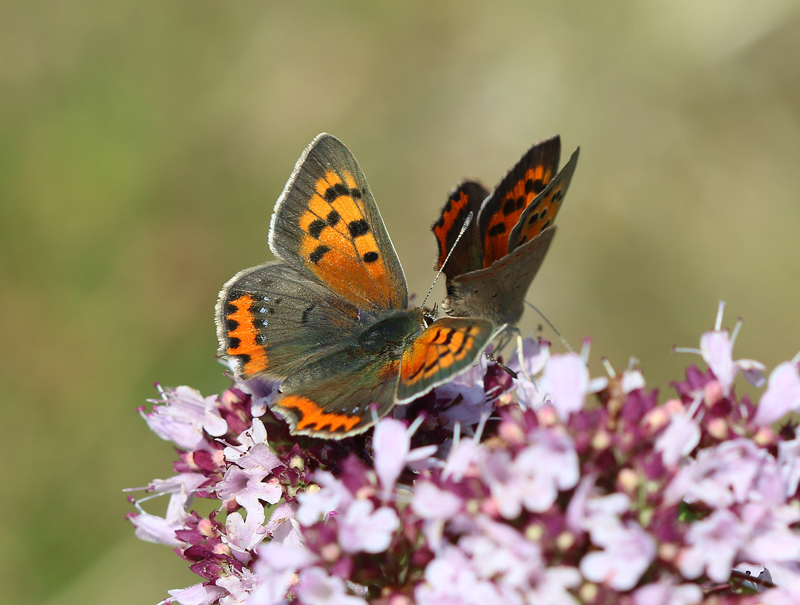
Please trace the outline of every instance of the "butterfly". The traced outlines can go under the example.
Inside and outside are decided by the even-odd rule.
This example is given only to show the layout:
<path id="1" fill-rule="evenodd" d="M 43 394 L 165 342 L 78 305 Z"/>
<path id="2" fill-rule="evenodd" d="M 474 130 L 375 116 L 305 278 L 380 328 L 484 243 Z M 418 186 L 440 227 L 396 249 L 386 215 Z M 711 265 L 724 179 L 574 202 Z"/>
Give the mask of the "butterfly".
<path id="1" fill-rule="evenodd" d="M 304 151 L 275 206 L 269 228 L 269 246 L 277 260 L 239 272 L 223 286 L 216 308 L 216 323 L 221 355 L 230 359 L 237 379 L 260 377 L 283 380 L 271 409 L 288 422 L 293 433 L 338 440 L 364 431 L 396 405 L 410 402 L 471 368 L 497 331 L 490 321 L 478 318 L 436 318 L 423 308 L 409 308 L 405 275 L 365 178 L 354 156 L 336 137 L 320 133 Z"/>
<path id="2" fill-rule="evenodd" d="M 444 268 L 447 295 L 442 308 L 449 316 L 485 318 L 497 325 L 515 326 L 523 314 L 526 293 L 542 263 L 555 234 L 554 220 L 568 188 L 577 163 L 579 148 L 574 153 L 559 173 L 560 138 L 556 136 L 532 146 L 491 192 L 475 181 L 465 181 L 451 191 L 438 219 L 431 228 L 437 240 L 439 254 L 435 269 L 440 270 L 447 256 L 452 254 Z M 455 245 L 467 217 L 471 213 L 478 218 L 467 227 L 459 244 Z"/>

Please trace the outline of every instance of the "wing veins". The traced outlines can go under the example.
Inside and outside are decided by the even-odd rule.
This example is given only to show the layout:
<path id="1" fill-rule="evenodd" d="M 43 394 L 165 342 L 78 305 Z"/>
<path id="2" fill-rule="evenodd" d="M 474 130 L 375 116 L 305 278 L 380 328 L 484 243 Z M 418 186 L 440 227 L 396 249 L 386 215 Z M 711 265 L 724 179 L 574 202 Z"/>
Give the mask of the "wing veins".
<path id="1" fill-rule="evenodd" d="M 355 241 L 355 237 L 349 236 L 349 230 L 346 235 L 335 229 L 339 233 L 343 235 L 349 240 L 360 265 L 364 268 L 370 280 L 380 292 L 383 285 L 389 297 L 387 303 L 391 303 L 391 285 L 388 278 L 390 267 L 387 265 L 385 251 L 379 248 L 381 255 L 381 262 L 384 268 L 384 274 L 386 277 L 384 283 L 377 281 L 372 275 L 363 259 L 359 253 Z M 349 170 L 356 182 L 360 185 L 359 173 L 361 172 L 358 166 L 353 166 L 348 158 L 346 162 Z M 330 157 L 325 150 L 320 150 L 319 156 L 324 156 L 327 164 L 333 167 L 337 164 L 332 161 Z M 369 218 L 366 212 L 363 203 L 359 204 L 351 195 L 354 204 L 358 207 L 365 219 Z M 342 182 L 345 182 L 338 169 L 332 168 L 331 170 L 337 174 Z M 373 237 L 378 245 L 378 239 L 375 235 L 373 227 L 370 221 L 370 229 L 373 233 Z M 316 158 L 314 158 L 319 164 L 323 171 L 327 172 L 326 167 Z M 365 178 L 363 184 L 369 191 Z M 326 201 L 332 209 L 332 203 Z M 324 181 L 330 185 L 326 178 Z M 372 195 L 370 190 L 369 195 Z"/>

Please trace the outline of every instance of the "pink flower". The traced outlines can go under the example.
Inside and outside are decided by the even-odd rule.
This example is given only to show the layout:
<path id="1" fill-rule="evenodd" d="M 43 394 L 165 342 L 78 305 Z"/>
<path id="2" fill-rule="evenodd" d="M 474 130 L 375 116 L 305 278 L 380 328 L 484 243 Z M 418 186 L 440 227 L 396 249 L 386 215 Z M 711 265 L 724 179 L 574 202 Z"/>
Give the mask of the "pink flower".
<path id="1" fill-rule="evenodd" d="M 544 369 L 550 357 L 549 350 L 550 343 L 540 338 L 536 340 L 528 338 L 523 341 L 523 348 L 522 352 L 523 366 L 519 364 L 518 356 L 512 356 L 509 361 L 509 368 L 517 372 L 516 387 L 517 396 L 521 406 L 528 408 L 536 408 L 546 401 L 546 393 L 531 379 Z"/>
<path id="2" fill-rule="evenodd" d="M 493 411 L 495 399 L 492 397 L 493 393 L 487 391 L 484 386 L 484 381 L 487 371 L 487 361 L 486 357 L 481 357 L 476 365 L 464 374 L 460 375 L 453 380 L 435 389 L 436 405 L 437 409 L 446 408 L 444 414 L 446 418 L 445 428 L 452 430 L 457 422 L 463 427 L 471 427 L 479 422 L 483 414 Z M 460 403 L 452 404 L 460 396 Z"/>
<path id="3" fill-rule="evenodd" d="M 798 375 L 798 362 L 791 361 L 779 364 L 771 373 L 769 377 L 767 389 L 760 400 L 754 422 L 761 426 L 767 426 L 780 419 L 790 411 L 796 411 L 800 406 L 800 375 Z"/>
<path id="4" fill-rule="evenodd" d="M 425 570 L 425 582 L 417 586 L 414 595 L 418 605 L 512 605 L 521 604 L 521 598 L 512 599 L 511 595 L 502 594 L 499 587 L 494 583 L 480 578 L 470 559 L 457 547 L 447 545 L 440 554 L 428 564 Z"/>
<path id="5" fill-rule="evenodd" d="M 795 439 L 778 443 L 778 462 L 781 474 L 785 487 L 785 495 L 788 499 L 796 494 L 800 480 L 800 439 Z"/>
<path id="6" fill-rule="evenodd" d="M 157 495 L 178 493 L 185 490 L 190 495 L 208 480 L 206 477 L 199 473 L 181 473 L 165 480 L 156 479 L 151 482 L 145 490 Z M 128 492 L 134 490 L 124 490 Z"/>
<path id="7" fill-rule="evenodd" d="M 580 569 L 583 575 L 591 581 L 605 583 L 614 590 L 627 591 L 634 587 L 655 558 L 656 544 L 652 537 L 637 524 L 629 520 L 625 525 L 618 521 L 610 523 L 606 522 L 592 523 L 589 528 L 592 542 L 605 550 L 588 553 L 580 562 Z"/>
<path id="8" fill-rule="evenodd" d="M 240 457 L 237 462 L 239 466 L 231 465 L 226 472 L 223 480 L 218 483 L 215 490 L 223 500 L 227 500 L 232 498 L 248 512 L 248 518 L 252 515 L 257 523 L 263 523 L 265 518 L 263 506 L 260 502 L 264 501 L 270 504 L 276 504 L 282 496 L 282 488 L 275 478 L 266 483 L 262 482 L 280 462 L 264 443 L 254 445 L 248 453 Z"/>
<path id="9" fill-rule="evenodd" d="M 583 408 L 586 395 L 591 392 L 597 392 L 606 386 L 608 380 L 604 378 L 590 380 L 589 372 L 583 359 L 574 352 L 561 355 L 552 355 L 544 369 L 544 373 L 541 381 L 540 390 L 548 394 L 553 405 L 562 421 L 566 421 L 571 413 L 577 412 Z"/>
<path id="10" fill-rule="evenodd" d="M 168 592 L 178 605 L 211 605 L 216 602 L 228 592 L 225 589 L 214 585 L 208 585 L 201 583 L 183 589 L 169 590 Z"/>
<path id="11" fill-rule="evenodd" d="M 513 519 L 520 515 L 522 505 L 531 512 L 543 512 L 552 506 L 560 490 L 570 489 L 576 485 L 580 476 L 577 455 L 570 439 L 565 436 L 558 436 L 551 431 L 537 430 L 531 434 L 532 445 L 523 450 L 512 460 L 507 450 L 499 450 L 489 455 L 484 467 L 484 477 L 491 490 L 493 499 L 504 518 Z"/>
<path id="12" fill-rule="evenodd" d="M 177 538 L 175 532 L 179 530 L 187 529 L 187 523 L 193 517 L 184 509 L 191 498 L 183 485 L 181 491 L 173 492 L 170 498 L 165 517 L 163 518 L 142 511 L 138 514 L 130 515 L 129 519 L 136 528 L 135 533 L 136 537 L 144 541 L 178 547 L 187 545 Z"/>
<path id="13" fill-rule="evenodd" d="M 736 515 L 726 509 L 715 510 L 708 518 L 693 523 L 686 534 L 687 547 L 679 554 L 678 566 L 684 577 L 691 580 L 697 578 L 705 571 L 709 578 L 716 582 L 727 582 L 737 554 L 744 545 L 747 537 L 747 531 Z"/>
<path id="14" fill-rule="evenodd" d="M 390 545 L 393 535 L 399 526 L 399 520 L 394 510 L 385 506 L 374 511 L 374 506 L 370 500 L 356 500 L 348 508 L 346 513 L 338 518 L 339 542 L 343 549 L 348 552 L 362 552 L 377 553 L 385 551 Z"/>
<path id="15" fill-rule="evenodd" d="M 456 481 L 460 482 L 474 464 L 485 455 L 485 448 L 475 439 L 462 439 L 453 444 L 447 457 L 442 476 L 444 481 L 451 477 Z"/>
<path id="16" fill-rule="evenodd" d="M 414 493 L 411 505 L 413 510 L 420 518 L 427 519 L 446 520 L 451 518 L 462 508 L 463 504 L 462 499 L 451 492 L 441 489 L 429 481 L 418 481 L 415 486 Z"/>
<path id="17" fill-rule="evenodd" d="M 655 444 L 655 450 L 661 452 L 663 461 L 666 466 L 673 467 L 684 457 L 689 455 L 699 444 L 701 433 L 698 423 L 692 419 L 695 406 L 689 411 L 676 413 L 671 416 L 670 423 L 666 429 L 658 438 Z M 701 402 L 698 397 L 697 403 Z"/>
<path id="18" fill-rule="evenodd" d="M 367 605 L 366 601 L 359 597 L 347 594 L 343 580 L 336 576 L 329 576 L 324 569 L 317 567 L 312 567 L 301 572 L 299 583 L 296 589 L 297 595 L 305 605 Z"/>
<path id="19" fill-rule="evenodd" d="M 311 525 L 317 522 L 322 518 L 327 519 L 331 512 L 337 510 L 340 506 L 345 507 L 352 501 L 353 497 L 348 489 L 328 471 L 319 471 L 314 475 L 314 479 L 321 488 L 315 491 L 309 490 L 297 495 L 300 506 L 296 514 L 296 518 L 301 525 Z"/>
<path id="20" fill-rule="evenodd" d="M 253 572 L 261 578 L 261 582 L 253 591 L 246 605 L 278 605 L 286 602 L 286 594 L 295 581 L 295 575 L 297 571 L 309 567 L 318 561 L 316 555 L 307 549 L 296 545 L 287 545 L 271 542 L 261 545 L 258 549 L 258 558 L 253 567 Z"/>
<path id="21" fill-rule="evenodd" d="M 217 409 L 217 396 L 211 396 L 204 398 L 197 390 L 182 386 L 172 390 L 162 391 L 163 400 L 154 402 L 163 405 L 155 405 L 152 412 L 143 416 L 150 429 L 163 439 L 174 442 L 177 446 L 190 451 L 209 448 L 203 436 L 203 431 L 212 436 L 218 437 L 224 435 L 228 429 L 226 422 L 221 418 Z"/>
<path id="22" fill-rule="evenodd" d="M 478 577 L 493 580 L 501 589 L 518 590 L 526 590 L 536 575 L 542 570 L 541 549 L 537 544 L 526 538 L 515 529 L 503 523 L 497 522 L 483 516 L 478 516 L 475 520 L 478 531 L 464 536 L 458 540 L 458 547 L 470 556 Z"/>
<path id="23" fill-rule="evenodd" d="M 761 386 L 764 380 L 763 373 L 765 366 L 757 361 L 746 359 L 732 361 L 732 351 L 741 321 L 737 325 L 732 338 L 726 330 L 720 330 L 725 303 L 721 301 L 718 308 L 718 312 L 714 330 L 704 333 L 701 337 L 699 350 L 694 349 L 676 348 L 675 351 L 699 353 L 712 371 L 723 390 L 724 396 L 728 396 L 736 375 L 739 371 L 743 372 L 746 380 L 755 386 Z"/>
<path id="24" fill-rule="evenodd" d="M 390 418 L 385 418 L 376 425 L 373 437 L 374 463 L 375 471 L 383 489 L 382 496 L 384 500 L 389 499 L 398 477 L 408 462 L 416 462 L 429 457 L 436 452 L 437 446 L 430 446 L 410 450 L 411 434 L 412 430 L 407 428 L 403 422 Z"/>
<path id="25" fill-rule="evenodd" d="M 634 592 L 634 605 L 695 605 L 699 603 L 703 600 L 703 593 L 699 586 L 692 584 L 688 584 L 676 585 L 675 581 L 667 580 L 662 580 L 655 583 L 647 584 Z"/>
<path id="26" fill-rule="evenodd" d="M 244 568 L 240 571 L 233 571 L 228 574 L 220 576 L 216 581 L 217 586 L 225 589 L 228 594 L 222 597 L 219 601 L 219 605 L 243 605 L 251 594 L 261 583 L 262 579 L 247 568 Z"/>
<path id="27" fill-rule="evenodd" d="M 247 522 L 238 511 L 227 515 L 225 526 L 226 533 L 221 536 L 222 541 L 228 545 L 234 557 L 243 564 L 247 564 L 253 557 L 249 554 L 267 535 L 265 526 L 258 520 L 257 516 L 248 514 Z"/>
<path id="28" fill-rule="evenodd" d="M 579 605 L 579 601 L 567 591 L 576 588 L 581 585 L 581 576 L 577 568 L 565 566 L 554 566 L 545 569 L 543 574 L 536 584 L 535 589 L 528 591 L 526 595 L 528 603 L 547 605 Z"/>
<path id="29" fill-rule="evenodd" d="M 724 442 L 718 446 L 701 450 L 689 464 L 678 472 L 665 491 L 665 499 L 667 503 L 676 503 L 685 498 L 688 502 L 701 501 L 713 507 L 726 507 L 736 502 L 741 503 L 753 496 L 759 499 L 777 490 L 767 488 L 766 482 L 761 480 L 761 475 L 766 481 L 776 478 L 777 466 L 774 459 L 769 453 L 759 448 L 750 440 L 741 438 L 731 441 Z M 760 487 L 764 488 L 759 495 Z"/>
<path id="30" fill-rule="evenodd" d="M 269 520 L 265 525 L 265 529 L 267 533 L 272 539 L 272 543 L 286 545 L 298 545 L 302 542 L 299 525 L 295 517 L 298 506 L 298 502 L 283 502 L 274 509 Z"/>
<path id="31" fill-rule="evenodd" d="M 800 600 L 800 576 L 796 573 L 788 573 L 783 575 L 777 588 L 764 591 L 759 597 L 759 601 L 765 605 L 796 605 Z"/>
<path id="32" fill-rule="evenodd" d="M 800 561 L 800 535 L 789 527 L 800 520 L 800 510 L 790 506 L 781 506 L 767 505 L 763 503 L 752 503 L 744 506 L 741 515 L 744 525 L 749 531 L 747 543 L 743 548 L 743 555 L 746 560 L 758 561 L 765 565 L 776 563 L 788 563 Z"/>

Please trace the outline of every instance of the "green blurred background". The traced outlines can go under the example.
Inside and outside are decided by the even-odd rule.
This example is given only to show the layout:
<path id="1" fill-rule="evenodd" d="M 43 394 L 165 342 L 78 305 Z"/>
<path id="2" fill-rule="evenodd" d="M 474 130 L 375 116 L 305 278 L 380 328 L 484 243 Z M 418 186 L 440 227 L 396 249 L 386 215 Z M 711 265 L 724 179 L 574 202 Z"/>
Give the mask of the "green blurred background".
<path id="1" fill-rule="evenodd" d="M 352 2 L 14 1 L 0 3 L 0 314 L 3 450 L 0 574 L 4 603 L 152 603 L 197 580 L 167 548 L 138 542 L 123 515 L 131 509 L 120 489 L 171 475 L 172 449 L 149 431 L 134 410 L 155 394 L 151 383 L 194 385 L 208 395 L 229 385 L 215 359 L 213 308 L 219 287 L 238 270 L 268 260 L 267 230 L 272 207 L 303 148 L 321 130 L 336 134 L 355 152 L 369 180 L 408 277 L 410 290 L 424 295 L 433 276 L 435 242 L 429 230 L 450 188 L 463 177 L 478 177 L 491 187 L 533 142 L 560 132 L 566 157 L 579 144 L 582 155 L 559 221 L 560 232 L 529 295 L 576 347 L 585 335 L 593 336 L 593 375 L 602 374 L 601 354 L 621 369 L 632 354 L 640 359 L 650 386 L 667 386 L 693 358 L 670 354 L 671 345 L 696 346 L 701 332 L 712 327 L 719 298 L 729 302 L 725 325 L 747 318 L 735 353 L 774 365 L 800 350 L 800 167 L 800 3 L 792 0 L 694 0 L 537 2 L 461 1 Z M 529 331 L 540 321 L 529 311 L 522 326 Z"/>

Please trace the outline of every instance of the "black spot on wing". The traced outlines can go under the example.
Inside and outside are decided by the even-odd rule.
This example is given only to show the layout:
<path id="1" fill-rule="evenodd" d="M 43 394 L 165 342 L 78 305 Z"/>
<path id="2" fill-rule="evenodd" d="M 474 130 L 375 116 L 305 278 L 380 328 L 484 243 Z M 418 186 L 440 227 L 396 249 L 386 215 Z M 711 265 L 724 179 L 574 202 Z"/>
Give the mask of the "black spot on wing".
<path id="1" fill-rule="evenodd" d="M 335 227 L 339 222 L 341 220 L 341 216 L 339 214 L 336 210 L 331 210 L 326 219 L 327 224 L 331 226 L 331 227 Z"/>
<path id="2" fill-rule="evenodd" d="M 364 262 L 369 263 L 373 263 L 377 261 L 379 257 L 378 253 L 373 251 L 372 251 L 365 253 L 362 258 L 363 258 Z"/>
<path id="3" fill-rule="evenodd" d="M 506 232 L 506 228 L 505 224 L 501 222 L 496 225 L 489 230 L 488 234 L 491 238 L 502 234 Z"/>
<path id="4" fill-rule="evenodd" d="M 324 195 L 325 200 L 330 203 L 334 201 L 339 197 L 349 195 L 350 190 L 347 186 L 342 183 L 337 183 L 327 189 Z"/>
<path id="5" fill-rule="evenodd" d="M 329 247 L 321 244 L 309 255 L 309 260 L 315 264 L 318 264 L 326 253 L 330 251 Z"/>
<path id="6" fill-rule="evenodd" d="M 317 219 L 312 222 L 309 226 L 309 233 L 314 239 L 319 239 L 322 231 L 328 224 L 325 220 Z"/>
<path id="7" fill-rule="evenodd" d="M 317 304 L 312 304 L 302 312 L 301 323 L 306 326 L 309 322 L 309 316 L 311 312 L 312 312 L 316 305 Z"/>
<path id="8" fill-rule="evenodd" d="M 340 197 L 346 196 L 351 197 L 354 199 L 362 199 L 362 193 L 360 189 L 356 188 L 349 188 L 343 183 L 337 183 L 327 189 L 324 195 L 325 200 L 331 203 Z"/>
<path id="9" fill-rule="evenodd" d="M 368 222 L 364 219 L 360 219 L 352 221 L 348 224 L 348 228 L 351 236 L 355 238 L 361 236 L 366 235 L 370 230 Z"/>
<path id="10" fill-rule="evenodd" d="M 540 179 L 531 180 L 533 179 L 527 179 L 525 185 L 525 190 L 527 194 L 533 192 L 536 194 L 540 193 L 545 187 L 544 182 Z"/>

